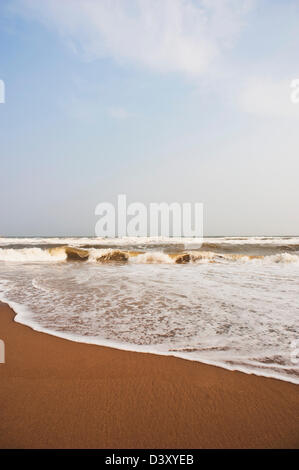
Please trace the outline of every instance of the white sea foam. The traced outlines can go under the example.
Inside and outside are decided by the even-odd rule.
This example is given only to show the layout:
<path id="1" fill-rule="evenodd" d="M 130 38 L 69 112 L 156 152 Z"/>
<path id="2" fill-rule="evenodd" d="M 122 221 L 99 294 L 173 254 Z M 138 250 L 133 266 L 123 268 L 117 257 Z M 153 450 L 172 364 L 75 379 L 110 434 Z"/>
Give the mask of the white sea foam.
<path id="1" fill-rule="evenodd" d="M 116 245 L 120 247 L 144 245 L 165 245 L 186 244 L 186 246 L 191 245 L 201 244 L 201 239 L 193 238 L 169 237 L 130 237 L 114 238 L 92 237 L 54 237 L 48 238 L 38 237 L 26 238 L 4 237 L 0 237 L 0 246 L 16 244 L 33 245 L 68 245 L 72 246 L 93 245 L 104 245 L 108 247 L 112 245 Z"/>
<path id="2" fill-rule="evenodd" d="M 282 263 L 298 263 L 299 261 L 299 255 L 295 254 L 285 253 L 278 253 L 280 254 L 273 255 L 266 257 L 265 261 L 267 262 Z"/>
<path id="3" fill-rule="evenodd" d="M 54 249 L 50 250 L 38 248 L 33 247 L 33 248 L 14 249 L 12 248 L 4 249 L 6 248 L 0 248 L 0 261 L 17 262 L 21 263 L 30 262 L 53 262 L 62 261 L 66 259 L 66 254 L 64 250 Z"/>
<path id="4" fill-rule="evenodd" d="M 15 244 L 34 245 L 50 245 L 55 244 L 64 245 L 79 246 L 91 244 L 94 245 L 107 245 L 105 246 L 115 245 L 124 247 L 134 245 L 155 245 L 164 244 L 171 245 L 180 244 L 193 245 L 204 243 L 223 245 L 251 245 L 258 244 L 263 246 L 280 245 L 299 245 L 299 237 L 261 237 L 207 237 L 203 239 L 174 237 L 131 237 L 113 238 L 91 237 L 4 237 L 0 237 L 0 246 Z"/>
<path id="5" fill-rule="evenodd" d="M 173 264 L 175 261 L 169 255 L 162 252 L 156 252 L 152 251 L 154 252 L 149 252 L 135 256 L 131 257 L 130 260 L 132 263 L 141 264 Z"/>

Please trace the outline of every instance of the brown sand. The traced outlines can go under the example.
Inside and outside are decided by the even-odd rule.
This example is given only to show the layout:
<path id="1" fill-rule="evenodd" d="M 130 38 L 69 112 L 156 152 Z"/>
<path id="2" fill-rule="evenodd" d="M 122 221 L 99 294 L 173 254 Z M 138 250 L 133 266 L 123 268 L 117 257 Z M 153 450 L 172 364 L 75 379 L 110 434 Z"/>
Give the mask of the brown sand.
<path id="1" fill-rule="evenodd" d="M 286 382 L 229 371 L 216 367 L 169 357 L 121 351 L 108 348 L 71 342 L 34 331 L 13 321 L 14 313 L 6 305 L 0 304 L 0 338 L 5 341 L 6 353 L 6 363 L 0 365 L 0 448 L 194 448 L 242 448 L 246 447 L 287 448 L 298 447 L 299 439 L 298 411 L 299 407 L 298 386 Z"/>

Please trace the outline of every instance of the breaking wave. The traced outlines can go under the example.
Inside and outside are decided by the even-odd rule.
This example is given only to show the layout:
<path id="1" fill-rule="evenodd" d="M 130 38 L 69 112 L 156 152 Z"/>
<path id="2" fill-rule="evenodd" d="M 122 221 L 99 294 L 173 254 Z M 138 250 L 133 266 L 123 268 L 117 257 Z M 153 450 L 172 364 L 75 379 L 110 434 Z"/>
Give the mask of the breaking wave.
<path id="1" fill-rule="evenodd" d="M 64 248 L 58 248 L 48 249 L 34 248 L 14 249 L 10 248 L 6 249 L 4 248 L 0 248 L 0 261 L 17 262 L 25 263 L 28 262 L 52 262 L 63 261 L 67 259 L 66 252 Z"/>
<path id="2" fill-rule="evenodd" d="M 256 255 L 225 253 L 221 253 L 210 251 L 184 251 L 180 252 L 146 251 L 130 251 L 110 248 L 104 249 L 90 248 L 90 249 L 68 246 L 51 248 L 0 248 L 0 261 L 21 263 L 42 262 L 85 261 L 83 262 L 106 263 L 122 263 L 151 264 L 181 264 L 192 263 L 196 264 L 213 263 L 221 263 L 230 262 L 267 264 L 276 263 L 299 263 L 299 253 L 278 253 L 271 255 Z"/>

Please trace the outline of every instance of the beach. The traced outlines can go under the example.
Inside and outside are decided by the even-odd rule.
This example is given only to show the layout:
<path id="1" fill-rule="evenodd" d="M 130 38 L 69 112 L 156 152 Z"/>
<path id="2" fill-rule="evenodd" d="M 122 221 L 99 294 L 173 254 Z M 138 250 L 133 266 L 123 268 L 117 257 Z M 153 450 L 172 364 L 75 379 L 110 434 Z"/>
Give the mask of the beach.
<path id="1" fill-rule="evenodd" d="M 299 443 L 299 428 L 298 421 L 299 401 L 298 386 L 289 382 L 246 374 L 173 357 L 131 352 L 88 344 L 77 343 L 35 331 L 28 327 L 14 322 L 14 312 L 5 304 L 0 305 L 0 338 L 5 342 L 6 364 L 0 364 L 0 397 L 1 409 L 0 432 L 0 448 L 7 448 L 184 448 L 297 448 Z"/>

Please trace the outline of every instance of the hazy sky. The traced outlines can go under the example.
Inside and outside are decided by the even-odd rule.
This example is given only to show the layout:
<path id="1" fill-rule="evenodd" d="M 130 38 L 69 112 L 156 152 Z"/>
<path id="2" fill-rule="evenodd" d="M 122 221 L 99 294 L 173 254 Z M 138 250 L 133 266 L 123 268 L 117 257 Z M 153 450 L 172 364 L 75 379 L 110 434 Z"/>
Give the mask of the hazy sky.
<path id="1" fill-rule="evenodd" d="M 244 235 L 299 234 L 299 105 L 290 101 L 290 82 L 299 76 L 299 0 L 0 0 L 0 77 L 6 84 L 6 104 L 0 104 L 0 235 L 94 235 L 95 220 L 94 209 L 99 202 L 115 202 L 118 194 L 127 194 L 128 202 L 203 202 L 205 209 L 205 235 Z"/>

